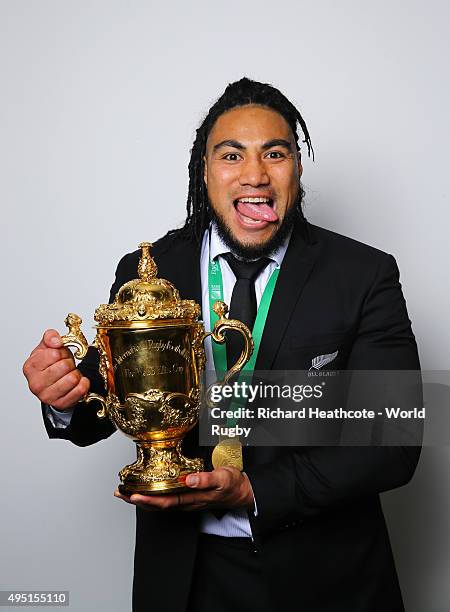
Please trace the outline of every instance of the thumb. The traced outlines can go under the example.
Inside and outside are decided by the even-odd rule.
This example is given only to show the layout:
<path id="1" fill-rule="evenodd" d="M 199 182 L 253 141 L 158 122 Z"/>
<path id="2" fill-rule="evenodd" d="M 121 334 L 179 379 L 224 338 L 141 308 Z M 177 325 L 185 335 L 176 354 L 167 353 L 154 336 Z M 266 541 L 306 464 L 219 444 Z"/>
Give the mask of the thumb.
<path id="1" fill-rule="evenodd" d="M 232 472 L 234 468 L 228 468 L 222 467 L 216 469 L 211 472 L 202 472 L 189 474 L 186 478 L 186 485 L 191 488 L 202 489 L 222 489 L 227 486 L 232 479 L 233 475 Z M 237 470 L 234 470 L 238 473 L 241 473 Z"/>
<path id="2" fill-rule="evenodd" d="M 200 472 L 189 474 L 186 478 L 186 485 L 191 488 L 202 489 L 207 489 L 212 488 L 216 486 L 216 480 L 212 472 Z"/>
<path id="3" fill-rule="evenodd" d="M 41 343 L 44 348 L 60 348 L 63 346 L 60 335 L 57 330 L 51 329 L 47 329 L 44 334 Z"/>

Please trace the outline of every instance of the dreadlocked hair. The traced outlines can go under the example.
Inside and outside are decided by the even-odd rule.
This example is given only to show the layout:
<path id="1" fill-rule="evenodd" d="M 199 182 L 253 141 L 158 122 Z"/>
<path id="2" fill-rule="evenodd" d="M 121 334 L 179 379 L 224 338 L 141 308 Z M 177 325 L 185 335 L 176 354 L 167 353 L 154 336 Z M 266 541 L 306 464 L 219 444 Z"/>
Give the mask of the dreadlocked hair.
<path id="1" fill-rule="evenodd" d="M 194 241 L 199 245 L 205 230 L 208 226 L 210 219 L 208 208 L 208 200 L 206 186 L 204 182 L 204 160 L 207 138 L 217 119 L 224 113 L 236 107 L 257 104 L 270 108 L 282 115 L 290 127 L 295 139 L 297 150 L 300 150 L 297 123 L 300 125 L 304 138 L 302 142 L 306 144 L 309 157 L 314 160 L 314 152 L 306 123 L 298 110 L 279 90 L 269 84 L 261 83 L 245 77 L 228 85 L 223 93 L 209 110 L 201 125 L 196 131 L 196 137 L 194 141 L 188 166 L 189 176 L 189 184 L 186 209 L 187 217 L 184 225 L 179 231 L 181 235 Z M 303 217 L 301 206 L 304 193 L 301 183 L 297 205 L 299 215 Z"/>

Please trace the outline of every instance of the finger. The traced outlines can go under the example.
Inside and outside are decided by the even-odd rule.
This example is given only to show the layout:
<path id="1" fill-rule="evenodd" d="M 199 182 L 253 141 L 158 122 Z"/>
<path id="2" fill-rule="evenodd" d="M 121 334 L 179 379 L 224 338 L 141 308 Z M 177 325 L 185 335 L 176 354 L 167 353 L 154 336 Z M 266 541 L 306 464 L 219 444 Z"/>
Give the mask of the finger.
<path id="1" fill-rule="evenodd" d="M 70 372 L 75 370 L 74 361 L 70 358 L 55 369 L 54 370 L 42 369 L 50 358 L 49 356 L 41 358 L 37 355 L 28 359 L 23 366 L 23 373 L 27 379 L 30 391 L 42 400 L 41 394 L 47 390 L 55 383 Z M 51 353 L 53 350 L 45 349 L 40 353 Z M 55 365 L 62 361 L 58 355 Z M 54 349 L 57 354 L 59 349 Z M 57 356 L 53 355 L 51 359 Z"/>
<path id="2" fill-rule="evenodd" d="M 224 492 L 214 489 L 212 490 L 202 490 L 190 492 L 183 492 L 181 500 L 180 508 L 183 508 L 193 506 L 200 506 L 198 505 L 216 507 L 222 503 L 224 503 Z"/>
<path id="3" fill-rule="evenodd" d="M 88 393 L 90 386 L 90 382 L 88 378 L 82 377 L 80 381 L 76 387 L 62 398 L 56 400 L 52 402 L 52 406 L 58 409 L 66 409 L 74 406 Z"/>
<path id="4" fill-rule="evenodd" d="M 137 507 L 148 512 L 168 512 L 175 511 L 190 512 L 202 510 L 209 507 L 213 507 L 213 504 L 209 502 L 207 503 L 202 502 L 190 504 L 186 504 L 183 502 L 180 504 L 173 505 L 172 503 L 169 505 L 156 505 L 146 502 L 137 501 L 132 503 Z"/>
<path id="5" fill-rule="evenodd" d="M 216 491 L 205 492 L 201 491 L 195 493 L 183 492 L 180 496 L 180 504 L 177 495 L 166 495 L 146 496 L 138 494 L 132 494 L 126 501 L 135 505 L 144 510 L 163 511 L 175 510 L 190 511 L 198 511 L 209 507 L 212 508 L 221 506 L 221 494 Z"/>
<path id="6" fill-rule="evenodd" d="M 129 504 L 133 505 L 131 501 L 130 500 L 129 496 L 126 496 L 120 493 L 119 490 L 115 490 L 114 492 L 114 496 L 117 498 L 122 500 Z"/>
<path id="7" fill-rule="evenodd" d="M 45 332 L 41 341 L 45 347 L 50 348 L 59 348 L 63 346 L 59 332 L 53 329 L 49 329 L 45 331 Z"/>
<path id="8" fill-rule="evenodd" d="M 73 359 L 71 352 L 67 348 L 53 349 L 38 347 L 32 351 L 28 360 L 31 369 L 42 371 L 54 363 L 62 359 Z"/>
<path id="9" fill-rule="evenodd" d="M 179 506 L 179 500 L 178 495 L 153 495 L 147 496 L 139 494 L 132 494 L 129 501 L 147 509 L 151 508 L 165 510 Z"/>
<path id="10" fill-rule="evenodd" d="M 42 338 L 39 343 L 32 351 L 30 355 L 33 355 L 36 351 L 40 351 L 49 348 L 61 348 L 62 344 L 59 333 L 55 330 L 51 329 L 47 329 L 44 333 Z"/>
<path id="11" fill-rule="evenodd" d="M 141 507 L 142 509 L 147 511 L 151 510 L 156 511 L 156 509 L 153 509 L 148 506 L 145 506 L 141 504 L 136 504 L 132 502 L 131 502 L 129 497 L 121 494 L 117 489 L 114 493 L 115 497 L 122 500 L 131 505 L 133 505 L 137 507 Z"/>
<path id="12" fill-rule="evenodd" d="M 81 373 L 78 370 L 74 370 L 66 375 L 50 386 L 47 387 L 41 391 L 38 396 L 43 403 L 55 405 L 55 402 L 62 399 L 66 395 L 75 390 L 82 377 Z"/>
<path id="13" fill-rule="evenodd" d="M 71 357 L 65 359 L 61 359 L 47 367 L 43 372 L 47 386 L 52 385 L 68 374 L 76 369 L 74 361 Z"/>

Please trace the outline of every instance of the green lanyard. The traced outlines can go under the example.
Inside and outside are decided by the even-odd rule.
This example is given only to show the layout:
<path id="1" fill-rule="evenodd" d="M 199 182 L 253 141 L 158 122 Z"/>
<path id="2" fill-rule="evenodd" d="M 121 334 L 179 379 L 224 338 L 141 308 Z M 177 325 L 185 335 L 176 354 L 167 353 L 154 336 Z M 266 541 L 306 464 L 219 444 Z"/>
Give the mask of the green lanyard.
<path id="1" fill-rule="evenodd" d="M 259 351 L 262 336 L 270 305 L 274 292 L 280 269 L 278 266 L 272 273 L 267 283 L 260 301 L 252 332 L 254 344 L 254 350 L 250 359 L 241 370 L 241 372 L 253 371 Z M 209 261 L 208 279 L 209 291 L 210 319 L 210 328 L 213 329 L 214 324 L 219 316 L 213 311 L 213 307 L 216 300 L 223 300 L 223 283 L 222 274 L 219 261 Z M 224 374 L 227 370 L 226 344 L 220 344 L 212 342 L 213 357 L 216 371 Z M 226 425 L 232 424 L 229 420 Z"/>

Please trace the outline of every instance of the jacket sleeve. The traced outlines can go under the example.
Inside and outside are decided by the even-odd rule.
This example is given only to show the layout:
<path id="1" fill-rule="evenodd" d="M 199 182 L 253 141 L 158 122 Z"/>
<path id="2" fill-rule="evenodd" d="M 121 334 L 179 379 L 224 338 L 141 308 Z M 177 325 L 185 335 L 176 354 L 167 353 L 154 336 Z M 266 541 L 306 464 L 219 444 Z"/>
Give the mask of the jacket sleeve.
<path id="1" fill-rule="evenodd" d="M 97 442 L 110 436 L 116 430 L 115 426 L 108 417 L 101 419 L 97 417 L 97 412 L 101 406 L 99 402 L 93 401 L 88 404 L 82 401 L 76 405 L 69 425 L 65 428 L 58 428 L 54 427 L 48 417 L 44 404 L 42 410 L 45 428 L 49 437 L 69 440 L 79 446 L 86 446 Z M 90 347 L 84 359 L 79 363 L 78 368 L 83 375 L 89 378 L 91 384 L 90 391 L 101 395 L 105 394 L 104 384 L 99 372 L 99 356 L 97 351 L 94 347 Z M 110 292 L 109 303 L 113 301 L 117 292 L 122 285 L 136 276 L 136 271 L 130 263 L 131 255 L 125 255 L 120 261 L 117 267 L 115 279 Z"/>
<path id="2" fill-rule="evenodd" d="M 415 470 L 420 454 L 420 446 L 331 446 L 327 447 L 304 447 L 286 453 L 274 462 L 247 470 L 258 508 L 258 516 L 251 519 L 257 531 L 261 534 L 317 515 L 334 507 L 350 503 L 355 499 L 369 496 L 404 485 L 410 480 Z M 373 281 L 362 305 L 358 330 L 346 367 L 350 370 L 420 370 L 417 348 L 400 285 L 398 268 L 392 255 L 383 254 Z M 417 386 L 416 405 L 422 406 L 421 384 Z"/>

